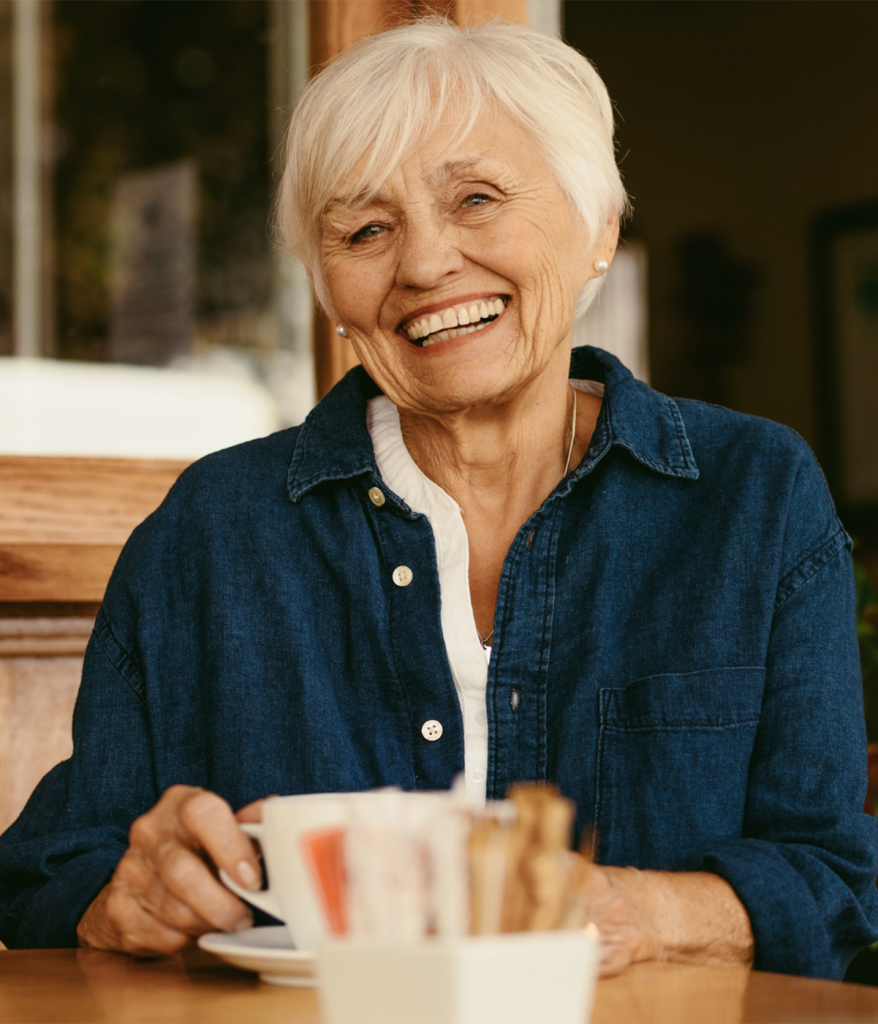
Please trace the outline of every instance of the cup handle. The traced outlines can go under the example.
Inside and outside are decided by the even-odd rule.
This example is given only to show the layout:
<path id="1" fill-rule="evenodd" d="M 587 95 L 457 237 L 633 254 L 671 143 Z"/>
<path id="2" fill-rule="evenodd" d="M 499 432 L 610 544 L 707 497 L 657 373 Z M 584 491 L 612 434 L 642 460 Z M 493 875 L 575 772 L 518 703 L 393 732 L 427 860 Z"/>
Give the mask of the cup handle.
<path id="1" fill-rule="evenodd" d="M 245 888 L 231 878 L 225 870 L 219 869 L 219 876 L 222 883 L 244 901 L 262 910 L 266 913 L 278 919 L 283 921 L 283 914 L 270 888 L 265 890 L 252 891 Z M 258 823 L 243 823 L 239 827 L 249 836 L 262 843 L 262 825 Z"/>

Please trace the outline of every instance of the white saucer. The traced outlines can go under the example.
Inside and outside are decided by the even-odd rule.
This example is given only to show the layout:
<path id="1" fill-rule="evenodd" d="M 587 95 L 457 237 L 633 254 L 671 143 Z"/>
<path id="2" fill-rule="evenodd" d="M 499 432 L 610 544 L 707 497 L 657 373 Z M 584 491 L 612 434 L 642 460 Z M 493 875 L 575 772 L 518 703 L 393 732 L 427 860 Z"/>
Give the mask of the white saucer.
<path id="1" fill-rule="evenodd" d="M 314 987 L 316 983 L 316 956 L 313 952 L 296 949 L 285 926 L 267 926 L 253 928 L 239 933 L 208 933 L 197 939 L 200 947 L 230 964 L 242 969 L 259 973 L 261 980 L 271 984 L 300 987 Z"/>

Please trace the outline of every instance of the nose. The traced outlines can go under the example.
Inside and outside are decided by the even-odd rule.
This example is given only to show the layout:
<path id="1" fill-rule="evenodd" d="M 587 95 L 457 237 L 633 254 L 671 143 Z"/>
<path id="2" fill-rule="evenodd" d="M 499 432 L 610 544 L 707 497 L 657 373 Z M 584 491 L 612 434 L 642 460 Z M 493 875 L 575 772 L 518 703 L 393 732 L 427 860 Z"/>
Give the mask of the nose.
<path id="1" fill-rule="evenodd" d="M 425 290 L 435 287 L 464 269 L 466 260 L 456 243 L 452 226 L 442 221 L 435 211 L 423 211 L 419 215 L 407 218 L 400 250 L 396 277 L 397 285 Z"/>

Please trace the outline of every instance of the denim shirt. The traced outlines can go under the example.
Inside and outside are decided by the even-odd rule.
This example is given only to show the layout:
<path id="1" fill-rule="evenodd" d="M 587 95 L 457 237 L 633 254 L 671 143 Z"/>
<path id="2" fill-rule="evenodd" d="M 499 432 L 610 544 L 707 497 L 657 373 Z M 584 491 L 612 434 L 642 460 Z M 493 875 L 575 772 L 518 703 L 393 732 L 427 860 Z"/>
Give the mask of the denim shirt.
<path id="1" fill-rule="evenodd" d="M 801 439 L 785 427 L 693 401 L 672 401 L 635 380 L 613 356 L 588 348 L 574 351 L 570 376 L 605 382 L 606 396 L 588 452 L 521 529 L 508 550 L 500 580 L 487 692 L 489 734 L 488 797 L 500 797 L 517 780 L 551 780 L 578 805 L 578 825 L 598 823 L 600 863 L 653 869 L 713 871 L 731 883 L 752 919 L 758 969 L 839 978 L 856 951 L 878 937 L 878 822 L 862 813 L 866 784 L 864 730 L 849 546 L 814 458 Z M 379 390 L 357 367 L 317 406 L 303 425 L 210 456 L 187 468 L 160 508 L 133 532 L 115 568 L 89 645 L 74 715 L 74 755 L 47 775 L 0 844 L 0 938 L 11 947 L 73 945 L 79 918 L 123 855 L 131 822 L 176 782 L 208 787 L 236 808 L 267 794 L 360 789 L 393 783 L 406 789 L 446 789 L 463 766 L 463 725 L 441 632 L 439 585 L 432 530 L 379 477 L 365 420 L 366 401 Z M 441 739 L 429 741 L 420 729 L 431 718 L 443 724 Z M 393 571 L 404 564 L 413 572 L 409 586 L 396 585 Z M 373 486 L 386 492 L 380 507 L 368 498 Z"/>

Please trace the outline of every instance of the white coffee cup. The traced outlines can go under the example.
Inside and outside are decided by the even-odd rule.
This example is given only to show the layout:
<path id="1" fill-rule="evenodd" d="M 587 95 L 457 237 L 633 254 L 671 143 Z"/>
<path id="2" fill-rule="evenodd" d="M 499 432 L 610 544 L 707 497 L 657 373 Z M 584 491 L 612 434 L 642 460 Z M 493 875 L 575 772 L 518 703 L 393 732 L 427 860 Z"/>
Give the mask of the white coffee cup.
<path id="1" fill-rule="evenodd" d="M 220 871 L 220 878 L 227 887 L 242 899 L 285 923 L 296 947 L 302 950 L 311 950 L 332 932 L 303 843 L 303 837 L 326 830 L 346 828 L 352 802 L 371 799 L 385 790 L 354 793 L 310 794 L 267 798 L 263 804 L 261 824 L 244 823 L 241 827 L 245 833 L 258 841 L 262 848 L 269 886 L 265 891 L 251 891 L 243 888 L 224 871 Z"/>

